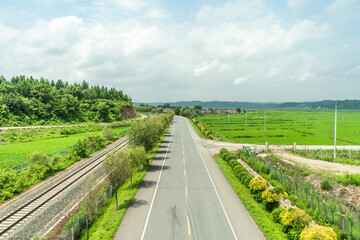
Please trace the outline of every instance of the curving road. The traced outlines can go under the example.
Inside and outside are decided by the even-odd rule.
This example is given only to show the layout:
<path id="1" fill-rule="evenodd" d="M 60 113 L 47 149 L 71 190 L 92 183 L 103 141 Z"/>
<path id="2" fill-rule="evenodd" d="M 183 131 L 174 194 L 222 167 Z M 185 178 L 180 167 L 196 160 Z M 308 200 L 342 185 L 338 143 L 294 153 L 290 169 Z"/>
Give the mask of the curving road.
<path id="1" fill-rule="evenodd" d="M 162 144 L 159 152 L 155 158 L 121 224 L 118 229 L 114 239 L 248 239 L 266 239 L 246 210 L 208 151 L 202 147 L 200 139 L 186 118 L 175 117 L 172 125 Z"/>

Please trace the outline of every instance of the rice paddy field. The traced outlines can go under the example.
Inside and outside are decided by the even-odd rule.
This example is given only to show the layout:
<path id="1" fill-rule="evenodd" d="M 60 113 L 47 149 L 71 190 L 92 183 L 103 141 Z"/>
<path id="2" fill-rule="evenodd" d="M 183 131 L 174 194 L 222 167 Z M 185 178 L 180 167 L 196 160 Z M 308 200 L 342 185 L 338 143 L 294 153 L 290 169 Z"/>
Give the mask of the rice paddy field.
<path id="1" fill-rule="evenodd" d="M 266 131 L 264 136 L 265 110 L 257 110 L 254 112 L 249 112 L 246 114 L 214 114 L 195 118 L 202 123 L 208 130 L 212 131 L 219 140 L 238 143 L 263 144 L 267 143 L 278 145 L 291 145 L 295 142 L 299 145 L 334 145 L 334 137 L 335 115 L 334 110 L 266 110 Z M 337 145 L 360 145 L 360 111 L 356 110 L 338 110 L 337 119 Z"/>

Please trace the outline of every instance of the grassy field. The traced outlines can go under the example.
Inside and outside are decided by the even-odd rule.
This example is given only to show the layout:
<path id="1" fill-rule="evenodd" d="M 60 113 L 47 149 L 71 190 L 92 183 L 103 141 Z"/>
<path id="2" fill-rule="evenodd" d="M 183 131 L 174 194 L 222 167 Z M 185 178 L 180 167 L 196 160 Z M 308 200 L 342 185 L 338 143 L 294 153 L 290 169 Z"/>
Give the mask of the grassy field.
<path id="1" fill-rule="evenodd" d="M 82 133 L 78 134 L 66 135 L 60 137 L 56 135 L 57 137 L 53 138 L 49 138 L 21 143 L 14 143 L 10 144 L 0 145 L 0 170 L 5 169 L 11 168 L 27 162 L 27 155 L 35 151 L 41 151 L 47 154 L 53 153 L 60 150 L 64 149 L 70 146 L 75 144 L 78 140 L 92 134 L 98 134 L 102 131 L 94 131 L 92 132 Z M 127 129 L 128 127 L 113 129 L 113 133 L 116 134 L 121 132 Z"/>
<path id="2" fill-rule="evenodd" d="M 266 142 L 270 144 L 292 144 L 295 142 L 300 145 L 330 145 L 334 144 L 334 110 L 266 110 L 266 136 L 264 137 L 264 119 L 265 114 L 264 110 L 258 110 L 255 112 L 247 112 L 247 129 L 246 126 L 246 114 L 239 114 L 229 115 L 225 114 L 196 117 L 206 128 L 214 132 L 216 137 L 220 140 L 239 143 L 262 144 Z M 360 111 L 350 110 L 338 110 L 337 145 L 360 145 Z"/>

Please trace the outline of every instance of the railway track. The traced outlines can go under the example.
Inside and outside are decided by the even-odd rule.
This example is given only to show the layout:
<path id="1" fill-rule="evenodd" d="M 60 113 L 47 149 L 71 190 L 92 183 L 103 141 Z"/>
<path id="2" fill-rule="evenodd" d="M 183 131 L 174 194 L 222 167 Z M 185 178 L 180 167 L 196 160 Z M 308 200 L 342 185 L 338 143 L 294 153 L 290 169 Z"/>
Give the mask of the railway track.
<path id="1" fill-rule="evenodd" d="M 0 220 L 0 239 L 5 239 L 9 236 L 19 227 L 29 219 L 48 205 L 54 199 L 62 192 L 70 187 L 75 183 L 86 176 L 90 172 L 94 169 L 98 167 L 103 161 L 105 155 L 114 149 L 120 149 L 126 147 L 126 137 L 112 144 L 113 145 L 103 150 L 94 156 L 93 159 L 80 168 L 51 187 L 43 191 L 36 196 L 5 216 L 2 216 Z"/>

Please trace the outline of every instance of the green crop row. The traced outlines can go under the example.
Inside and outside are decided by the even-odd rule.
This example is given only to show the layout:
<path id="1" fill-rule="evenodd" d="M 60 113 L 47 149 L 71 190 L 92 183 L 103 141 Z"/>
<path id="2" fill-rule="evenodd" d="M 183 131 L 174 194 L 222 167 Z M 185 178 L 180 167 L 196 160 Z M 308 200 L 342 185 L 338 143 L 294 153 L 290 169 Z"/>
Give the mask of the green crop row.
<path id="1" fill-rule="evenodd" d="M 295 142 L 300 145 L 332 145 L 334 134 L 334 112 L 327 110 L 266 110 L 266 126 L 265 123 L 265 114 L 264 110 L 258 110 L 254 112 L 247 112 L 247 114 L 233 114 L 229 115 L 225 114 L 198 116 L 197 119 L 205 128 L 213 132 L 221 140 L 239 143 L 260 144 L 264 144 L 267 142 L 270 144 L 285 144 L 290 145 Z M 354 110 L 343 110 L 338 112 L 337 141 L 337 145 L 360 145 L 359 135 L 360 123 L 358 120 L 360 117 L 360 111 Z M 266 130 L 264 138 L 264 126 Z"/>

